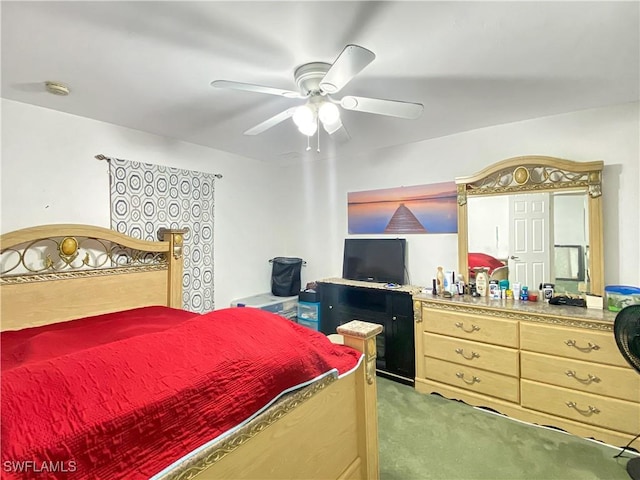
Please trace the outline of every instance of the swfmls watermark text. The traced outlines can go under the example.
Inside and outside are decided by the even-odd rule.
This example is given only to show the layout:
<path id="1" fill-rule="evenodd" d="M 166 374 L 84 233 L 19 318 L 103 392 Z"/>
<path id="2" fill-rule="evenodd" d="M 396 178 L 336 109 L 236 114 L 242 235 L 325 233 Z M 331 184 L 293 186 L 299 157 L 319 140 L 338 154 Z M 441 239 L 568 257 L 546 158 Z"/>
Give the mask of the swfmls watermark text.
<path id="1" fill-rule="evenodd" d="M 25 460 L 17 461 L 7 460 L 3 462 L 2 467 L 4 472 L 21 473 L 72 473 L 77 471 L 77 464 L 75 460 L 65 461 L 44 461 L 40 462 L 36 461 Z"/>

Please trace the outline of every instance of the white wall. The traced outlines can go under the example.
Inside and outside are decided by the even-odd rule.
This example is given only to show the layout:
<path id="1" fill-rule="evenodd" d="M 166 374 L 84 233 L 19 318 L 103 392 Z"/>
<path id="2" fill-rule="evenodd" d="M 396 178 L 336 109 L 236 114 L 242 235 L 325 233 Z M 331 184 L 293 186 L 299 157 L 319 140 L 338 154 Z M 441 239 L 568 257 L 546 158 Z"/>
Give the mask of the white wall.
<path id="1" fill-rule="evenodd" d="M 284 189 L 278 187 L 281 177 L 277 171 L 262 163 L 208 148 L 22 103 L 2 99 L 2 137 L 0 229 L 2 233 L 39 224 L 58 223 L 82 223 L 110 227 L 108 163 L 94 159 L 96 154 L 213 173 L 223 173 L 223 179 L 216 180 L 214 245 L 215 303 L 217 308 L 228 306 L 232 299 L 269 291 L 270 267 L 268 259 L 285 253 L 282 231 L 278 228 L 280 211 L 285 202 L 280 198 Z"/>
<path id="2" fill-rule="evenodd" d="M 407 145 L 384 149 L 371 154 L 335 159 L 328 162 L 309 161 L 290 171 L 291 185 L 301 185 L 298 195 L 297 214 L 302 235 L 298 236 L 300 256 L 310 259 L 305 273 L 307 280 L 341 275 L 343 239 L 347 236 L 347 217 L 346 202 L 347 192 L 449 181 L 459 176 L 468 176 L 497 161 L 521 155 L 548 155 L 579 161 L 603 160 L 605 164 L 603 186 L 605 262 L 605 283 L 640 285 L 640 166 L 640 136 L 639 103 L 631 103 L 491 127 Z M 457 235 L 406 235 L 408 242 L 410 281 L 416 285 L 429 285 L 438 265 L 455 270 L 457 266 Z"/>

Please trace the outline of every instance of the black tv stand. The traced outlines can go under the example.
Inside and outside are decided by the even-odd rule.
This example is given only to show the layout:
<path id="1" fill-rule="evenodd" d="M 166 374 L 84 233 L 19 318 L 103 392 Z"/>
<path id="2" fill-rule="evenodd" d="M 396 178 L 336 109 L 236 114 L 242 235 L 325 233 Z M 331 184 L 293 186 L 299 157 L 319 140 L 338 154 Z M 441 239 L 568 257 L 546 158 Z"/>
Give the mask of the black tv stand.
<path id="1" fill-rule="evenodd" d="M 377 337 L 377 347 L 378 355 L 376 367 L 380 375 L 413 386 L 415 375 L 415 357 L 414 320 L 412 294 L 415 288 L 407 285 L 390 288 L 385 283 L 339 279 L 329 279 L 318 282 L 318 290 L 321 304 L 320 331 L 325 334 L 335 333 L 338 326 L 353 320 L 360 320 L 382 325 L 384 329 L 382 334 Z"/>

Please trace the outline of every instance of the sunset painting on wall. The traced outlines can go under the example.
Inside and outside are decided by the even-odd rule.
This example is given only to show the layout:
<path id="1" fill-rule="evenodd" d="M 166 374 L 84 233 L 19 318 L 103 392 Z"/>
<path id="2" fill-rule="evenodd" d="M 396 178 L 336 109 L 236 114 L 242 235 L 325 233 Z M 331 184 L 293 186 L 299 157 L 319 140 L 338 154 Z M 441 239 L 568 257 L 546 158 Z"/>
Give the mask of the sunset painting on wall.
<path id="1" fill-rule="evenodd" d="M 348 193 L 348 234 L 394 234 L 403 233 L 430 234 L 457 233 L 457 219 L 456 186 L 454 181 L 434 184 L 374 190 Z"/>

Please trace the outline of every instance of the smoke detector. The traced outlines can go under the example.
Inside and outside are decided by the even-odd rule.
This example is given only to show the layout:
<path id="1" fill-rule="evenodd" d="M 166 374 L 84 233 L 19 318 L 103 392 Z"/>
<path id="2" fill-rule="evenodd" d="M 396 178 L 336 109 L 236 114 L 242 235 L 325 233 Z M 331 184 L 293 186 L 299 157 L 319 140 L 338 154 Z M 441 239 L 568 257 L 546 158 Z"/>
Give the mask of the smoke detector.
<path id="1" fill-rule="evenodd" d="M 61 83 L 57 82 L 50 81 L 46 81 L 45 84 L 46 90 L 50 93 L 56 95 L 65 96 L 69 94 L 70 92 L 69 88 L 65 85 Z"/>

